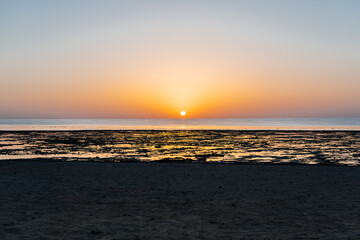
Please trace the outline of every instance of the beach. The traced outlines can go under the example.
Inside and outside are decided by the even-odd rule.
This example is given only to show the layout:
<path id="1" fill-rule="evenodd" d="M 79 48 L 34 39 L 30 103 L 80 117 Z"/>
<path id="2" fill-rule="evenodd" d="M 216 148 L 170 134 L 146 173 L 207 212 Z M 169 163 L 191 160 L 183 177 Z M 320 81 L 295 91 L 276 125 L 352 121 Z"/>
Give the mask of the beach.
<path id="1" fill-rule="evenodd" d="M 262 0 L 183 1 L 179 0 L 111 0 L 13 1 L 0 2 L 0 240 L 108 240 L 207 239 L 211 240 L 254 239 L 360 239 L 360 1 Z"/>
<path id="2" fill-rule="evenodd" d="M 108 131 L 0 131 L 0 239 L 358 239 L 360 235 L 360 174 L 359 161 L 360 131 L 230 131 L 208 130 L 184 131 L 124 130 Z"/>
<path id="3" fill-rule="evenodd" d="M 1 161 L 0 166 L 0 234 L 3 239 L 187 239 L 358 239 L 360 235 L 360 169 L 356 167 L 333 166 L 261 165 L 158 163 L 109 163 L 87 162 L 23 162 Z"/>

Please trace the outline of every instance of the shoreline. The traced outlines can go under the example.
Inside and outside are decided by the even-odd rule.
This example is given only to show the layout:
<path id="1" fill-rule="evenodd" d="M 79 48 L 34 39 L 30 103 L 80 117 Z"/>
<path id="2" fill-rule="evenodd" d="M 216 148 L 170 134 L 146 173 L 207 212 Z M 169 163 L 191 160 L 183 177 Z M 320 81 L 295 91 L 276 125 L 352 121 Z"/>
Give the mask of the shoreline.
<path id="1" fill-rule="evenodd" d="M 133 131 L 248 131 L 252 132 L 263 131 L 296 131 L 315 131 L 313 132 L 322 131 L 327 131 L 331 132 L 336 131 L 353 131 L 357 132 L 360 131 L 360 126 L 356 126 L 336 127 L 333 126 L 329 127 L 290 127 L 266 127 L 262 128 L 256 127 L 215 127 L 211 128 L 205 127 L 177 127 L 171 128 L 165 127 L 161 128 L 147 127 L 149 128 L 143 127 L 104 127 L 102 128 L 98 126 L 90 127 L 66 126 L 53 126 L 39 127 L 27 126 L 23 128 L 15 127 L 12 126 L 8 128 L 3 128 L 0 124 L 0 132 L 25 132 L 38 131 L 47 132 L 70 131 Z"/>
<path id="2" fill-rule="evenodd" d="M 287 165 L 302 164 L 333 165 L 347 165 L 360 166 L 360 131 L 286 131 L 260 130 L 254 131 L 200 130 L 98 130 L 85 131 L 0 131 L 0 160 L 37 159 L 61 161 L 76 161 L 80 160 L 93 161 L 134 162 L 178 162 L 211 163 L 246 164 L 253 165 L 282 164 Z"/>

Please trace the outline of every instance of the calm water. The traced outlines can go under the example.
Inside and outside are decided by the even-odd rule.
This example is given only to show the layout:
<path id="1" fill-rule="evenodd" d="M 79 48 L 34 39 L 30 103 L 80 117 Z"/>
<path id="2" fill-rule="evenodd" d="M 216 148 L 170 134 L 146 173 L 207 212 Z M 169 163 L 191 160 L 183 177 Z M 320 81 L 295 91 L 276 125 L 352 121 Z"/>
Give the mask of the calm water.
<path id="1" fill-rule="evenodd" d="M 0 130 L 59 130 L 114 129 L 249 129 L 253 130 L 260 129 L 285 129 L 308 129 L 331 130 L 360 130 L 360 118 L 242 118 L 240 119 L 0 119 Z"/>

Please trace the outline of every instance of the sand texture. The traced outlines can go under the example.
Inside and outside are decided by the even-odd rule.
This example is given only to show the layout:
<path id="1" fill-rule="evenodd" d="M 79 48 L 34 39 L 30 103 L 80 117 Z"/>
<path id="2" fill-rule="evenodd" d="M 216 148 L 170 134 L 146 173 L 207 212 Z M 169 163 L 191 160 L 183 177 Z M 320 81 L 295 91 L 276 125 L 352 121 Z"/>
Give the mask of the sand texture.
<path id="1" fill-rule="evenodd" d="M 360 239 L 360 168 L 340 166 L 259 165 L 205 164 L 161 163 L 109 163 L 87 162 L 19 162 L 1 161 L 0 166 L 0 239 Z"/>

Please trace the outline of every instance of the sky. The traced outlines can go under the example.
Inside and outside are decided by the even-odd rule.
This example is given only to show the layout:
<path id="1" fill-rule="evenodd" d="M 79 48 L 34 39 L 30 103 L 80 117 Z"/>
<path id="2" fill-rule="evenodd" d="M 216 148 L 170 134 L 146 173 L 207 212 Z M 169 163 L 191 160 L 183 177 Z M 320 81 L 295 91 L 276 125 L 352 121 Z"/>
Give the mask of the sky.
<path id="1" fill-rule="evenodd" d="M 53 0 L 33 1 L 1 0 L 0 5 L 0 118 L 180 118 L 180 111 L 187 111 L 187 118 L 348 117 L 360 117 L 360 1 L 354 0 L 262 0 L 184 0 L 180 1 L 156 0 L 137 0 L 121 1 L 99 0 L 57 1 Z"/>

